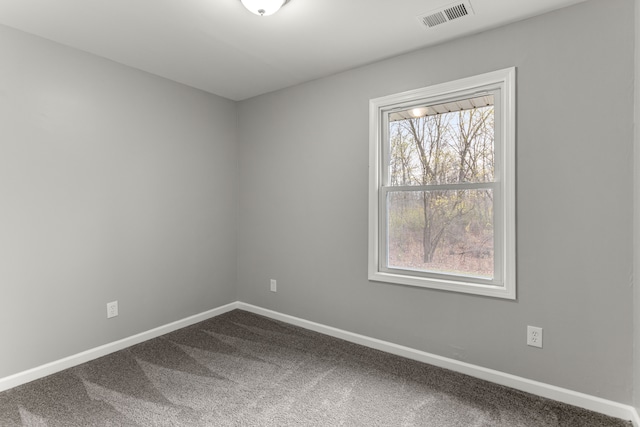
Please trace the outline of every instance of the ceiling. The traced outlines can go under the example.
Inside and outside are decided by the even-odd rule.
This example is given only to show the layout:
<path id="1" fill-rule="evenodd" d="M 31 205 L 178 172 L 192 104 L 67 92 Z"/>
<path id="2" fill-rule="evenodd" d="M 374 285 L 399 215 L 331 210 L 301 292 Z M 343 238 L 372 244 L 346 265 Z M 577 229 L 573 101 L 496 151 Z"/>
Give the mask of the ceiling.
<path id="1" fill-rule="evenodd" d="M 308 81 L 465 35 L 471 34 L 577 3 L 585 0 L 470 0 L 474 14 L 430 28 L 425 27 L 416 17 L 450 4 L 452 0 L 291 0 L 277 14 L 262 18 L 247 11 L 238 0 L 0 0 L 0 23 L 30 33 L 233 100 L 240 100 Z"/>

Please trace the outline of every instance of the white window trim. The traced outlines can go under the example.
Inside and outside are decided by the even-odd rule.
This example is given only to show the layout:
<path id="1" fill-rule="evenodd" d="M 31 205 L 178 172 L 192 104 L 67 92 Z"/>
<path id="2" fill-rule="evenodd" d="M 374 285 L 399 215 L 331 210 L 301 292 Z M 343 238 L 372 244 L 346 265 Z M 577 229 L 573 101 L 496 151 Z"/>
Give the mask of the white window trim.
<path id="1" fill-rule="evenodd" d="M 414 90 L 373 99 L 369 103 L 370 110 L 369 197 L 369 220 L 368 279 L 374 281 L 444 290 L 509 299 L 516 299 L 516 189 L 515 180 L 516 98 L 516 67 L 512 67 L 471 77 Z M 499 188 L 503 199 L 498 215 L 502 216 L 501 227 L 496 232 L 502 246 L 501 271 L 499 275 L 501 284 L 487 284 L 468 282 L 458 276 L 444 277 L 425 277 L 395 273 L 381 267 L 380 262 L 381 227 L 380 223 L 381 189 L 384 122 L 383 115 L 390 110 L 412 105 L 421 100 L 435 103 L 453 97 L 472 95 L 487 90 L 487 88 L 500 88 L 500 93 L 496 132 L 499 136 L 496 140 L 496 155 L 500 155 L 499 168 L 496 174 L 496 184 Z M 499 150 L 497 144 L 501 144 Z"/>

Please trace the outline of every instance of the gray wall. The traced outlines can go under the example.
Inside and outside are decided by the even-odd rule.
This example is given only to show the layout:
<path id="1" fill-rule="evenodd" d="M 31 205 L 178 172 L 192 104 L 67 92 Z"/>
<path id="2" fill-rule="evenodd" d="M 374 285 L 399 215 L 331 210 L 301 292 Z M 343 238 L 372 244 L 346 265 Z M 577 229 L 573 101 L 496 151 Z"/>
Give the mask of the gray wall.
<path id="1" fill-rule="evenodd" d="M 4 27 L 0 27 L 0 378 L 192 315 L 236 300 L 236 244 L 237 190 L 236 103 Z M 106 320 L 106 301 L 119 300 L 120 317 Z"/>
<path id="2" fill-rule="evenodd" d="M 624 403 L 632 402 L 633 298 L 632 273 L 634 22 L 634 0 L 596 0 L 476 35 L 239 103 L 240 187 L 239 272 L 238 279 L 239 299 L 262 307 L 448 357 Z M 368 99 L 516 65 L 518 74 L 517 161 L 518 298 L 515 302 L 439 291 L 367 282 Z M 526 324 L 544 327 L 544 350 L 525 346 Z M 278 293 L 269 293 L 269 278 L 278 279 Z"/>
<path id="3" fill-rule="evenodd" d="M 635 128 L 634 163 L 635 168 L 634 207 L 634 340 L 634 384 L 633 388 L 634 392 L 634 403 L 637 410 L 640 414 L 640 279 L 640 187 L 640 83 L 640 30 L 640 0 L 635 0 L 635 26 L 636 30 L 635 37 L 635 116 L 636 124 Z"/>

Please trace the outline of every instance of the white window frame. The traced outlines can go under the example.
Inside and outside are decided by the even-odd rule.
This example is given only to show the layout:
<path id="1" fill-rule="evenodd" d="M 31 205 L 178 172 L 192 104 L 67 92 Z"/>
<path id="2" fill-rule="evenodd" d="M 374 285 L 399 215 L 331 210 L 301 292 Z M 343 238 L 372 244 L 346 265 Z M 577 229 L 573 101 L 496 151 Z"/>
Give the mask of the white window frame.
<path id="1" fill-rule="evenodd" d="M 369 215 L 368 279 L 373 281 L 437 289 L 509 299 L 516 299 L 516 187 L 515 183 L 516 95 L 516 67 L 512 67 L 483 74 L 370 100 Z M 388 267 L 386 263 L 386 226 L 385 221 L 386 197 L 385 180 L 386 145 L 388 141 L 388 116 L 391 112 L 418 106 L 433 105 L 455 99 L 486 93 L 494 93 L 495 109 L 495 166 L 495 182 L 490 184 L 494 192 L 494 225 L 495 265 L 498 270 L 493 281 L 450 274 L 435 274 Z"/>

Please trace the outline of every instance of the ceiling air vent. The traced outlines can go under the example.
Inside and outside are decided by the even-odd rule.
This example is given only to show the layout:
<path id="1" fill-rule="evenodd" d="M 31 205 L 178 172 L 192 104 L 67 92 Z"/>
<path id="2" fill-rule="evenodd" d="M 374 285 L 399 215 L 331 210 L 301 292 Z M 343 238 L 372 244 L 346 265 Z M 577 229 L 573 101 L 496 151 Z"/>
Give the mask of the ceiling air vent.
<path id="1" fill-rule="evenodd" d="M 462 0 L 448 5 L 427 13 L 418 17 L 418 20 L 424 25 L 429 28 L 469 15 L 473 14 L 473 10 L 468 0 Z"/>

